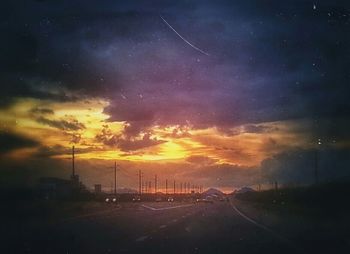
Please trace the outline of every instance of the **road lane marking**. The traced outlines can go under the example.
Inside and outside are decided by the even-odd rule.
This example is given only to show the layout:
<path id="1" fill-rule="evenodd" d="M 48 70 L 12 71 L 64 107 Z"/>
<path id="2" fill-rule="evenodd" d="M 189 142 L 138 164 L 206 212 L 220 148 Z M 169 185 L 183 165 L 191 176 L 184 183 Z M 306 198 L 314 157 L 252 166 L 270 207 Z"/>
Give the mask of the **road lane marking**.
<path id="1" fill-rule="evenodd" d="M 137 237 L 136 242 L 140 242 L 145 240 L 149 237 L 147 236 L 143 236 L 138 238 Z"/>
<path id="2" fill-rule="evenodd" d="M 60 223 L 65 223 L 71 221 L 73 221 L 79 219 L 91 217 L 98 215 L 104 214 L 106 213 L 110 213 L 114 211 L 122 209 L 121 208 L 121 206 L 119 206 L 113 209 L 105 210 L 92 213 L 85 214 L 77 216 L 64 219 L 60 220 Z"/>
<path id="3" fill-rule="evenodd" d="M 177 219 L 175 219 L 173 220 L 171 221 L 175 223 L 177 222 Z"/>
<path id="4" fill-rule="evenodd" d="M 167 225 L 162 225 L 158 228 L 162 229 L 167 227 Z"/>
<path id="5" fill-rule="evenodd" d="M 275 237 L 289 245 L 291 247 L 298 251 L 300 253 L 306 253 L 305 251 L 296 246 L 293 242 L 277 233 L 264 225 L 257 222 L 251 218 L 246 215 L 237 208 L 232 202 L 232 200 L 230 200 L 230 203 L 233 209 L 242 217 L 246 220 L 250 222 L 256 226 L 268 232 Z"/>
<path id="6" fill-rule="evenodd" d="M 275 233 L 272 230 L 261 224 L 252 219 L 243 213 L 231 202 L 231 205 L 234 210 L 242 217 L 248 221 L 261 228 L 272 233 Z"/>
<path id="7" fill-rule="evenodd" d="M 168 207 L 159 208 L 155 208 L 150 206 L 144 205 L 140 205 L 143 207 L 151 210 L 154 211 L 166 210 L 180 208 L 193 206 L 193 204 L 186 204 L 188 205 L 183 205 Z"/>

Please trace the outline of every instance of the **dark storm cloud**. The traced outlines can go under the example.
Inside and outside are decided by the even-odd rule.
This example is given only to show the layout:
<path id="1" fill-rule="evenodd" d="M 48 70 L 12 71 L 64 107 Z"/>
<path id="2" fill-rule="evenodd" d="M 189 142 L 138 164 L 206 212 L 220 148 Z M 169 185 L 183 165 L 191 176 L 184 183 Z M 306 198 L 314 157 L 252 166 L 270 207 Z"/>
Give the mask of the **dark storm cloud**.
<path id="1" fill-rule="evenodd" d="M 95 137 L 97 141 L 102 143 L 105 145 L 112 147 L 118 147 L 121 151 L 126 152 L 131 152 L 145 148 L 151 147 L 167 142 L 163 140 L 159 140 L 156 138 L 152 138 L 150 133 L 144 133 L 142 137 L 137 137 L 141 130 L 139 129 L 134 130 L 131 125 L 125 127 L 122 135 L 117 135 L 112 132 L 108 125 L 104 125 L 100 133 Z"/>
<path id="2" fill-rule="evenodd" d="M 210 158 L 206 156 L 191 156 L 186 159 L 186 161 L 187 161 L 196 165 L 206 166 L 207 165 L 211 165 L 215 163 L 217 161 L 214 159 Z"/>
<path id="3" fill-rule="evenodd" d="M 249 168 L 232 165 L 220 164 L 222 165 L 211 165 L 203 166 L 194 170 L 189 170 L 181 175 L 182 177 L 187 178 L 195 179 L 201 182 L 206 186 L 229 187 L 235 188 L 252 185 L 256 184 L 258 179 L 257 174 L 258 176 L 259 169 L 255 168 Z"/>
<path id="4" fill-rule="evenodd" d="M 151 138 L 149 134 L 145 134 L 142 138 L 142 139 L 119 138 L 117 141 L 117 147 L 121 149 L 119 150 L 126 152 L 138 150 L 154 146 L 167 142 L 163 140 L 159 140 L 156 138 Z"/>
<path id="5" fill-rule="evenodd" d="M 104 111 L 111 116 L 110 120 L 126 121 L 130 123 L 130 131 L 138 133 L 154 124 L 191 124 L 198 128 L 212 126 L 225 128 L 240 124 L 303 118 L 321 118 L 344 117 L 349 113 L 350 107 L 347 97 L 349 77 L 347 69 L 349 62 L 349 4 L 345 1 L 317 1 L 317 9 L 313 9 L 313 2 L 305 1 L 178 1 L 130 1 L 126 3 L 105 1 L 94 2 L 84 1 L 61 1 L 19 2 L 14 1 L 4 5 L 0 27 L 4 38 L 1 42 L 1 56 L 0 65 L 5 75 L 1 75 L 1 81 L 4 85 L 1 101 L 3 105 L 10 103 L 12 97 L 25 97 L 46 98 L 54 100 L 76 100 L 68 91 L 81 96 L 100 96 L 109 99 L 111 105 Z M 210 52 L 210 57 L 201 55 L 183 42 L 160 21 L 159 14 L 167 18 L 168 22 L 193 43 Z M 37 89 L 38 86 L 62 88 L 63 94 L 52 93 L 50 89 Z"/>
<path id="6" fill-rule="evenodd" d="M 72 153 L 72 149 L 68 147 L 64 147 L 60 145 L 56 145 L 54 146 L 40 146 L 33 155 L 33 158 L 37 158 L 35 159 L 42 158 L 47 158 L 60 155 L 69 155 Z M 75 148 L 75 154 L 81 154 L 93 151 L 95 151 L 99 150 L 98 148 L 94 147 L 87 147 L 85 148 Z"/>
<path id="7" fill-rule="evenodd" d="M 263 177 L 263 181 L 266 183 L 270 183 L 277 181 L 283 184 L 290 185 L 307 184 L 314 183 L 315 179 L 315 169 L 316 161 L 317 159 L 317 164 L 319 179 L 320 182 L 325 182 L 335 180 L 341 180 L 350 179 L 350 173 L 348 169 L 350 165 L 350 153 L 348 149 L 338 149 L 329 147 L 321 148 L 317 152 L 317 156 L 315 155 L 316 151 L 314 150 L 307 150 L 299 149 L 278 154 L 271 158 L 264 160 L 261 164 L 261 169 Z"/>
<path id="8" fill-rule="evenodd" d="M 67 121 L 65 120 L 51 120 L 44 117 L 39 117 L 35 120 L 39 123 L 47 125 L 58 129 L 65 130 L 70 130 L 75 131 L 83 129 L 85 129 L 85 128 L 84 124 L 81 123 L 76 120 Z"/>
<path id="9" fill-rule="evenodd" d="M 43 115 L 47 114 L 51 115 L 55 113 L 54 112 L 52 109 L 46 108 L 40 108 L 36 107 L 32 109 L 31 108 L 30 112 L 36 114 L 45 114 Z"/>
<path id="10" fill-rule="evenodd" d="M 3 132 L 0 131 L 0 155 L 4 154 L 11 151 L 22 148 L 29 148 L 38 146 L 39 144 L 38 142 L 29 138 L 18 135 L 13 133 Z"/>
<path id="11" fill-rule="evenodd" d="M 270 132 L 278 130 L 278 128 L 277 127 L 273 127 L 262 125 L 257 125 L 249 124 L 244 126 L 244 132 L 247 133 L 263 133 Z"/>

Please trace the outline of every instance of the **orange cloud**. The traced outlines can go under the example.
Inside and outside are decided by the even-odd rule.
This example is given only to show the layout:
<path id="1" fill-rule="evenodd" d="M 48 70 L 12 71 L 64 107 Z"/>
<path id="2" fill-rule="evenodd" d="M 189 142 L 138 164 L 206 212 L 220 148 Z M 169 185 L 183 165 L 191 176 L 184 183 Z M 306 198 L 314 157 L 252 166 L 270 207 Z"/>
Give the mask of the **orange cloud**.
<path id="1" fill-rule="evenodd" d="M 205 158 L 216 165 L 225 164 L 245 166 L 249 167 L 259 165 L 261 161 L 291 147 L 306 147 L 308 144 L 302 132 L 295 131 L 296 122 L 273 122 L 256 125 L 243 125 L 232 128 L 220 129 L 214 127 L 202 129 L 196 129 L 190 125 L 161 126 L 157 125 L 130 133 L 130 125 L 125 122 L 109 121 L 109 115 L 103 111 L 108 105 L 108 101 L 96 98 L 87 99 L 70 102 L 54 102 L 47 100 L 40 100 L 23 98 L 18 100 L 10 107 L 1 111 L 1 128 L 36 141 L 46 148 L 58 146 L 69 149 L 73 143 L 82 151 L 78 156 L 85 159 L 94 159 L 136 161 L 140 162 L 155 161 L 188 163 L 195 158 Z M 70 155 L 66 153 L 55 153 L 50 156 L 58 158 L 65 158 Z M 30 156 L 30 152 L 27 151 L 26 155 Z M 33 153 L 36 149 L 30 148 Z"/>

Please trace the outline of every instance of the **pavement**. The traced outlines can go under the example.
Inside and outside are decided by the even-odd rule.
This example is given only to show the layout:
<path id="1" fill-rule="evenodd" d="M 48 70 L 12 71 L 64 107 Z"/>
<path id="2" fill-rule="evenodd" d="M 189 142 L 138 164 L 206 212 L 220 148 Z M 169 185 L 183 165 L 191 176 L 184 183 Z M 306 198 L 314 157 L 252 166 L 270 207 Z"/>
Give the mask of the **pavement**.
<path id="1" fill-rule="evenodd" d="M 102 203 L 98 210 L 94 211 L 85 210 L 78 214 L 43 223 L 34 222 L 28 223 L 15 223 L 8 233 L 2 232 L 3 243 L 0 247 L 5 250 L 0 253 L 82 253 L 86 254 L 95 253 L 189 253 L 217 253 L 221 254 L 230 253 L 252 254 L 257 253 L 306 253 L 301 247 L 268 227 L 241 213 L 235 205 L 235 200 L 230 202 L 198 203 L 185 202 L 159 203 L 151 202 L 123 203 L 116 205 Z"/>

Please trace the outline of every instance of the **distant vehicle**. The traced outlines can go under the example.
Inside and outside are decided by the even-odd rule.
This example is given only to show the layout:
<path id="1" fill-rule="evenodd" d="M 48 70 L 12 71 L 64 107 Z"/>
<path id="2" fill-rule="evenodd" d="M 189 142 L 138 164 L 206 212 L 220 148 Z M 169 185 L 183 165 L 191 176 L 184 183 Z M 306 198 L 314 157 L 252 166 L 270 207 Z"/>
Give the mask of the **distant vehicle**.
<path id="1" fill-rule="evenodd" d="M 167 201 L 170 202 L 174 202 L 174 198 L 172 197 L 168 197 Z"/>
<path id="2" fill-rule="evenodd" d="M 161 202 L 162 200 L 160 197 L 156 198 L 155 202 L 156 201 L 157 202 Z"/>
<path id="3" fill-rule="evenodd" d="M 107 203 L 115 203 L 113 204 L 117 203 L 117 198 L 115 197 L 113 198 L 106 198 L 105 201 Z"/>
<path id="4" fill-rule="evenodd" d="M 243 187 L 239 189 L 234 192 L 236 194 L 238 194 L 250 192 L 255 192 L 255 190 L 250 187 Z"/>
<path id="5" fill-rule="evenodd" d="M 198 203 L 213 203 L 213 200 L 212 199 L 204 198 L 199 198 L 195 201 Z"/>
<path id="6" fill-rule="evenodd" d="M 136 196 L 131 200 L 134 202 L 140 202 L 141 201 L 141 197 L 140 196 Z"/>

